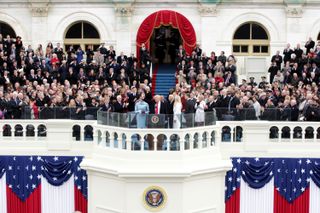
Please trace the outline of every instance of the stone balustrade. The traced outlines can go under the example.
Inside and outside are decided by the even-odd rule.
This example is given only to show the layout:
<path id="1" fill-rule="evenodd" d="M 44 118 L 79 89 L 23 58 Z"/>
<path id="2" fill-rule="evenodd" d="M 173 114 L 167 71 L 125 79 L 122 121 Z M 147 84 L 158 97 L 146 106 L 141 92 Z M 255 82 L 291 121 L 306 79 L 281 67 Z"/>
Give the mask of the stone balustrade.
<path id="1" fill-rule="evenodd" d="M 276 152 L 286 152 L 297 147 L 296 152 L 302 152 L 305 150 L 320 148 L 320 125 L 316 122 L 281 122 L 259 121 L 218 121 L 215 125 L 189 128 L 179 129 L 136 129 L 110 126 L 99 124 L 95 121 L 61 120 L 2 120 L 0 123 L 0 145 L 8 150 L 13 147 L 18 150 L 20 145 L 22 150 L 29 146 L 34 148 L 41 147 L 45 150 L 63 151 L 75 151 L 86 148 L 86 152 L 90 153 L 93 148 L 107 151 L 109 150 L 140 151 L 171 151 L 180 152 L 205 149 L 218 151 L 226 158 L 237 155 L 244 155 L 256 152 L 258 153 L 265 153 L 271 150 L 276 150 Z"/>

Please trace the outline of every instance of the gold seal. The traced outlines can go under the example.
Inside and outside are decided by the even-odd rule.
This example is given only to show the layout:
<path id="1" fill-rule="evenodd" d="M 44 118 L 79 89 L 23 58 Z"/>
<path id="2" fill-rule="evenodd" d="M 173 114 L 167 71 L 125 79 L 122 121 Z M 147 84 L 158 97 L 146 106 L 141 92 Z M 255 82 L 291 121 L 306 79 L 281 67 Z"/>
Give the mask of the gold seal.
<path id="1" fill-rule="evenodd" d="M 143 198 L 143 203 L 146 209 L 153 212 L 159 211 L 164 208 L 165 205 L 167 201 L 167 195 L 166 193 L 161 187 L 157 186 L 151 186 L 147 188 L 143 193 L 142 200 Z"/>

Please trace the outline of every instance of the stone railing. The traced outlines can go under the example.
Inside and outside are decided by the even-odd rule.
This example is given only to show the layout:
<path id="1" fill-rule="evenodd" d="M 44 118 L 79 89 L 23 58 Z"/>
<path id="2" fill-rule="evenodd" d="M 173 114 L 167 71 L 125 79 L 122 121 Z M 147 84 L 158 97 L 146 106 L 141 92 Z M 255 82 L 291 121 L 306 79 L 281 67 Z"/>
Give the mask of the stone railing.
<path id="1" fill-rule="evenodd" d="M 99 146 L 104 147 L 120 149 L 131 150 L 155 150 L 180 151 L 198 149 L 208 148 L 216 146 L 216 142 L 218 139 L 217 131 L 219 130 L 216 125 L 212 126 L 198 127 L 182 129 L 138 129 L 126 128 L 102 125 L 97 125 L 95 134 L 96 138 L 95 140 Z"/>
<path id="2" fill-rule="evenodd" d="M 173 151 L 178 152 L 197 150 L 214 150 L 219 152 L 227 158 L 231 156 L 242 156 L 263 153 L 269 153 L 273 151 L 278 153 L 292 151 L 301 153 L 307 150 L 314 152 L 320 148 L 320 127 L 318 122 L 281 122 L 259 121 L 217 121 L 215 125 L 180 129 L 168 129 L 148 128 L 144 129 L 132 128 L 118 127 L 99 124 L 93 120 L 24 120 L 2 120 L 0 123 L 0 146 L 7 151 L 14 147 L 15 150 L 28 148 L 33 149 L 73 151 L 87 149 L 86 152 L 89 153 L 94 149 L 104 150 L 141 151 Z"/>

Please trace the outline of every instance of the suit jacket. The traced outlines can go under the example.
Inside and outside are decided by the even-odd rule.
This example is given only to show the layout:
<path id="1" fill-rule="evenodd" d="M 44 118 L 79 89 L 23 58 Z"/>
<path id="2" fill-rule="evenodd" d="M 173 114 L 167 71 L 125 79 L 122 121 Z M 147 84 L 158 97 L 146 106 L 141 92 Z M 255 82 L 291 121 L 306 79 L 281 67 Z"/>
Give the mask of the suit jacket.
<path id="1" fill-rule="evenodd" d="M 122 59 L 121 56 L 118 56 L 117 59 L 117 63 L 121 65 L 123 61 L 127 61 L 127 56 L 124 55 L 124 57 Z"/>
<path id="2" fill-rule="evenodd" d="M 170 102 L 168 100 L 167 114 L 173 114 L 174 101 Z"/>
<path id="3" fill-rule="evenodd" d="M 315 43 L 312 39 L 311 41 L 306 43 L 305 46 L 307 55 L 309 53 L 311 48 L 314 48 L 315 44 Z"/>
<path id="4" fill-rule="evenodd" d="M 114 108 L 114 112 L 123 113 L 124 112 L 124 108 L 123 105 L 116 101 L 113 106 Z"/>
<path id="5" fill-rule="evenodd" d="M 112 113 L 113 109 L 113 105 L 112 107 L 111 103 L 107 104 L 109 105 L 103 104 L 100 109 L 102 110 L 100 111 L 105 111 L 106 112 L 111 111 Z"/>
<path id="6" fill-rule="evenodd" d="M 213 111 L 215 107 L 216 109 L 217 105 L 217 102 L 213 101 L 212 102 L 208 102 L 207 105 L 207 109 L 204 111 Z"/>
<path id="7" fill-rule="evenodd" d="M 134 111 L 135 105 L 135 103 L 137 99 L 135 98 L 137 98 L 137 94 L 129 93 L 127 94 L 128 98 L 128 103 L 129 103 L 128 107 L 128 111 Z"/>
<path id="8" fill-rule="evenodd" d="M 185 113 L 195 113 L 195 108 L 196 100 L 194 99 L 188 99 L 186 102 Z"/>
<path id="9" fill-rule="evenodd" d="M 165 102 L 161 102 L 161 101 L 159 102 L 160 106 L 160 110 L 159 114 L 167 114 L 167 107 Z M 156 103 L 154 101 L 151 105 L 150 110 L 151 114 L 155 114 L 156 113 L 155 111 L 156 107 Z"/>
<path id="10" fill-rule="evenodd" d="M 12 108 L 12 115 L 14 119 L 20 119 L 21 117 L 21 110 L 20 105 L 19 105 L 21 101 L 18 99 L 15 100 L 13 99 L 10 100 L 10 105 Z"/>

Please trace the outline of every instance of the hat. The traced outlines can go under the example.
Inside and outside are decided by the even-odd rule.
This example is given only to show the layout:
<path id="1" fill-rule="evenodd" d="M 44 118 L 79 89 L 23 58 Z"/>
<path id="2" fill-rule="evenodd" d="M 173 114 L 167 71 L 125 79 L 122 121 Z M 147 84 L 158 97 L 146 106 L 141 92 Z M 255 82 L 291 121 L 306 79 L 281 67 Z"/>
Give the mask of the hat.
<path id="1" fill-rule="evenodd" d="M 262 79 L 266 79 L 266 76 L 261 76 Z"/>
<path id="2" fill-rule="evenodd" d="M 246 82 L 246 79 L 243 79 L 241 80 Z"/>
<path id="3" fill-rule="evenodd" d="M 250 77 L 249 79 L 256 79 L 254 77 Z"/>

